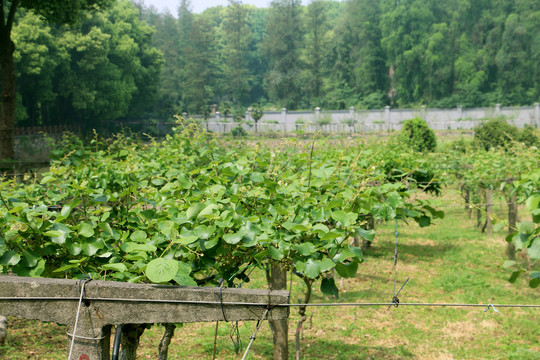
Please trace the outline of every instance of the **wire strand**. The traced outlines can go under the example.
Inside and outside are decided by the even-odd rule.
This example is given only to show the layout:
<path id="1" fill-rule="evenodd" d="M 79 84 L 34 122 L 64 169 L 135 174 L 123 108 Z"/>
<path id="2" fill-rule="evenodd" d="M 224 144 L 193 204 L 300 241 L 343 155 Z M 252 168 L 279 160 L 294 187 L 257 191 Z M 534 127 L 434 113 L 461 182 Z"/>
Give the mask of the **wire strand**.
<path id="1" fill-rule="evenodd" d="M 110 298 L 92 298 L 86 297 L 85 299 L 89 301 L 100 302 L 129 302 L 152 303 L 187 304 L 211 305 L 238 306 L 255 306 L 275 308 L 278 307 L 297 307 L 306 306 L 311 307 L 315 306 L 328 307 L 347 306 L 351 307 L 355 306 L 359 307 L 366 306 L 384 306 L 395 305 L 391 302 L 377 302 L 355 303 L 292 303 L 274 304 L 260 303 L 238 302 L 203 301 L 185 300 L 157 299 Z M 400 303 L 399 306 L 414 306 L 437 307 L 486 307 L 490 304 L 445 303 L 426 303 L 418 302 L 416 303 Z M 0 301 L 63 301 L 76 300 L 79 298 L 71 297 L 0 297 Z M 492 306 L 507 308 L 540 308 L 540 304 L 492 304 Z"/>

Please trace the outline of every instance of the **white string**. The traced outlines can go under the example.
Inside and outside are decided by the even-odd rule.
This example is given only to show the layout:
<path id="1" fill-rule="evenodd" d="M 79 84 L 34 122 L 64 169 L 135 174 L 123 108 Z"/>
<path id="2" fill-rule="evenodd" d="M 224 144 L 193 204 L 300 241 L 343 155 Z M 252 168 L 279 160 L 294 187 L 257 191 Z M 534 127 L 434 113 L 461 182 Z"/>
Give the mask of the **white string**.
<path id="1" fill-rule="evenodd" d="M 82 301 L 84 294 L 85 286 L 88 280 L 86 279 L 82 279 L 84 280 L 81 280 L 82 285 L 79 300 L 77 313 L 73 332 L 72 338 L 69 355 L 68 356 L 68 360 L 71 360 L 75 341 L 76 337 L 76 334 L 78 323 L 80 312 Z"/>

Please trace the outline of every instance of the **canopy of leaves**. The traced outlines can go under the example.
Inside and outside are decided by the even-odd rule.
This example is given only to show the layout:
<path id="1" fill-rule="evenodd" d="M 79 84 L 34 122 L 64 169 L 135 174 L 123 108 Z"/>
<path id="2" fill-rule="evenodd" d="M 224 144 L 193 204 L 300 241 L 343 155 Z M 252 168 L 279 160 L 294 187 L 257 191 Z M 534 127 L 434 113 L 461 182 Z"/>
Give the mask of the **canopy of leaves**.
<path id="1" fill-rule="evenodd" d="M 434 132 L 424 120 L 418 117 L 405 121 L 398 137 L 399 141 L 406 146 L 411 149 L 418 152 L 431 152 L 435 150 L 437 146 L 437 140 Z"/>
<path id="2" fill-rule="evenodd" d="M 145 144 L 123 136 L 108 140 L 95 139 L 89 148 L 71 140 L 53 154 L 59 158 L 41 179 L 30 178 L 21 183 L 1 178 L 0 227 L 5 230 L 0 241 L 0 270 L 31 276 L 62 276 L 77 277 L 91 272 L 94 277 L 136 282 L 145 281 L 191 285 L 215 282 L 222 278 L 231 286 L 236 279 L 247 280 L 246 269 L 270 263 L 280 263 L 287 269 L 295 268 L 301 276 L 313 280 L 322 278 L 333 269 L 347 277 L 354 275 L 363 259 L 362 252 L 347 241 L 352 235 L 373 240 L 373 231 L 363 230 L 370 216 L 378 220 L 413 219 L 424 226 L 443 216 L 426 201 L 410 198 L 410 190 L 401 182 L 386 183 L 382 174 L 374 171 L 372 162 L 359 160 L 359 155 L 368 151 L 363 146 L 339 147 L 315 144 L 313 153 L 300 143 L 282 147 L 251 146 L 214 137 L 189 124 L 180 123 L 175 134 L 160 143 Z M 324 291 L 338 291 L 325 282 Z"/>

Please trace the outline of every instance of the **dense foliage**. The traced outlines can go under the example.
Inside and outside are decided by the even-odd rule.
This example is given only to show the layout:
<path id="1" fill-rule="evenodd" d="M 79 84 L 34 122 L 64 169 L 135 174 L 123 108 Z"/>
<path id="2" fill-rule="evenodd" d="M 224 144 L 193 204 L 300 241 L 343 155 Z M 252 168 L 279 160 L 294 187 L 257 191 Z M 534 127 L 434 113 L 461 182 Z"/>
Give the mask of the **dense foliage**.
<path id="1" fill-rule="evenodd" d="M 69 27 L 52 25 L 45 22 L 32 12 L 19 11 L 12 37 L 16 45 L 15 57 L 18 97 L 17 117 L 19 126 L 29 125 L 50 124 L 102 126 L 109 120 L 125 116 L 139 116 L 154 103 L 162 56 L 151 44 L 154 30 L 140 20 L 138 10 L 128 1 L 116 1 L 111 8 L 103 12 L 86 14 L 74 25 Z"/>
<path id="2" fill-rule="evenodd" d="M 224 114 L 227 107 L 242 114 L 251 104 L 260 103 L 266 108 L 350 108 L 373 108 L 426 105 L 434 107 L 513 105 L 529 105 L 540 99 L 540 72 L 536 59 L 540 57 L 538 26 L 539 11 L 535 1 L 456 1 L 436 2 L 425 0 L 399 2 L 384 0 L 313 1 L 304 7 L 299 1 L 272 1 L 270 7 L 260 9 L 231 0 L 228 7 L 213 7 L 200 14 L 192 13 L 189 0 L 181 0 L 177 14 L 162 14 L 138 1 L 117 0 L 110 9 L 85 18 L 72 28 L 48 25 L 31 12 L 19 12 L 13 29 L 19 93 L 17 116 L 20 125 L 31 125 L 82 122 L 102 122 L 125 117 L 137 117 L 150 113 L 164 118 L 183 112 L 209 114 L 211 104 L 218 104 L 218 110 Z"/>
<path id="3" fill-rule="evenodd" d="M 424 120 L 418 117 L 405 121 L 399 135 L 400 141 L 406 146 L 418 152 L 431 152 L 435 150 L 437 146 L 437 140 L 434 132 Z"/>
<path id="4" fill-rule="evenodd" d="M 255 145 L 249 146 L 215 137 L 190 126 L 179 125 L 178 131 L 163 142 L 146 145 L 124 136 L 104 142 L 97 136 L 89 148 L 69 141 L 65 151 L 58 149 L 50 171 L 40 179 L 28 178 L 21 184 L 4 178 L 1 182 L 0 226 L 3 230 L 0 242 L 0 264 L 3 272 L 11 270 L 20 275 L 77 277 L 91 272 L 94 277 L 130 281 L 175 282 L 187 286 L 223 280 L 230 286 L 236 279 L 249 280 L 245 272 L 252 267 L 277 263 L 312 281 L 322 278 L 321 288 L 325 293 L 338 294 L 333 279 L 325 275 L 333 268 L 343 277 L 353 277 L 363 259 L 361 250 L 347 240 L 355 235 L 372 241 L 374 230 L 365 230 L 368 214 L 378 220 L 413 219 L 425 227 L 435 218 L 444 216 L 425 201 L 413 198 L 404 182 L 386 183 L 375 153 L 361 145 L 332 147 L 313 143 L 306 148 L 302 143 L 292 143 L 282 148 Z"/>
<path id="5" fill-rule="evenodd" d="M 479 146 L 487 150 L 494 148 L 508 148 L 512 147 L 513 142 L 520 142 L 527 146 L 537 146 L 540 144 L 540 140 L 531 127 L 528 126 L 521 130 L 510 124 L 503 118 L 493 118 L 474 129 L 475 133 L 475 140 Z"/>

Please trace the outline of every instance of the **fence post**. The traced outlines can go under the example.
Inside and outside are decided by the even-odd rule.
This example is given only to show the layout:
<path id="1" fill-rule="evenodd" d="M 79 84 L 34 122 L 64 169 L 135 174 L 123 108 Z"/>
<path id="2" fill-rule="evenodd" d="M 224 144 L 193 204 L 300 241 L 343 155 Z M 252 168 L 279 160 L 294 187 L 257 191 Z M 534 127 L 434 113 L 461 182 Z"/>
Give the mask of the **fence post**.
<path id="1" fill-rule="evenodd" d="M 492 198 L 493 190 L 492 188 L 488 186 L 485 191 L 486 197 L 485 195 L 486 203 L 486 231 L 488 236 L 492 236 L 493 234 L 493 228 L 492 224 L 493 212 Z"/>
<path id="2" fill-rule="evenodd" d="M 536 123 L 537 127 L 540 127 L 540 102 L 539 104 L 538 102 L 534 104 L 535 110 L 535 115 Z"/>
<path id="3" fill-rule="evenodd" d="M 390 128 L 391 115 L 390 112 L 390 106 L 386 106 L 385 109 L 385 117 L 387 126 L 387 130 L 391 129 Z"/>
<path id="4" fill-rule="evenodd" d="M 512 192 L 512 189 L 509 189 L 510 193 L 508 197 L 508 233 L 511 234 L 515 231 L 517 222 L 518 211 L 518 207 L 516 203 L 516 199 L 517 197 L 515 192 Z M 515 260 L 516 256 L 516 251 L 515 246 L 513 242 L 507 242 L 506 250 L 505 250 L 507 257 L 511 260 Z"/>
<path id="5" fill-rule="evenodd" d="M 281 122 L 284 124 L 286 124 L 287 120 L 287 110 L 286 108 L 282 108 L 281 111 Z"/>
<path id="6" fill-rule="evenodd" d="M 321 111 L 320 107 L 316 107 L 315 110 L 315 119 L 317 119 L 317 121 L 320 117 L 320 111 Z"/>
<path id="7" fill-rule="evenodd" d="M 496 115 L 500 115 L 501 111 L 501 104 L 496 104 L 495 107 L 495 113 Z"/>

